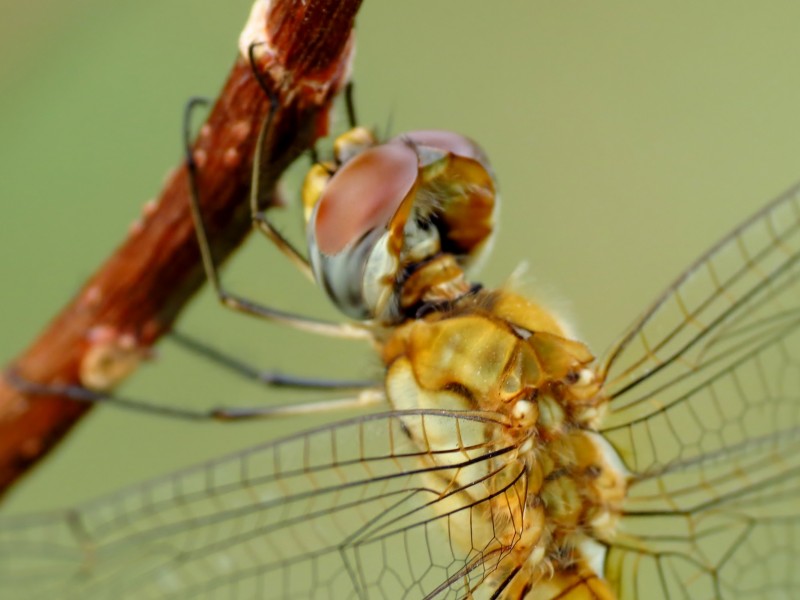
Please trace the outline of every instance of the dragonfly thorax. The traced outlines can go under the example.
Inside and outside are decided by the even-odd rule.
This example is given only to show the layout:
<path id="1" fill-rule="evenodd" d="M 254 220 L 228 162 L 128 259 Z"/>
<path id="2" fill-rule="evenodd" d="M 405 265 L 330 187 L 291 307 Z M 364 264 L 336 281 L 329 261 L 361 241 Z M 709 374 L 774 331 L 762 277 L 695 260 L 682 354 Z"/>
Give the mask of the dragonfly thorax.
<path id="1" fill-rule="evenodd" d="M 391 405 L 400 410 L 431 409 L 487 412 L 502 415 L 503 429 L 462 428 L 457 432 L 429 427 L 422 430 L 415 419 L 407 424 L 408 435 L 423 452 L 431 470 L 430 486 L 448 499 L 437 503 L 437 510 L 446 511 L 452 524 L 451 533 L 465 551 L 496 552 L 501 561 L 493 576 L 502 581 L 510 572 L 501 565 L 525 565 L 527 581 L 546 581 L 554 573 L 577 578 L 596 559 L 583 549 L 589 541 L 611 537 L 620 515 L 627 482 L 612 452 L 595 431 L 607 405 L 592 367 L 593 357 L 584 344 L 570 339 L 558 319 L 544 308 L 509 291 L 481 291 L 460 300 L 452 307 L 403 324 L 394 331 L 382 350 L 387 369 L 386 388 Z M 489 443 L 498 457 L 473 463 L 468 459 L 485 452 Z M 451 451 L 455 439 L 459 440 L 457 451 Z M 476 510 L 464 507 L 480 506 L 485 515 Z"/>
<path id="2" fill-rule="evenodd" d="M 365 128 L 356 128 L 339 137 L 334 146 L 334 160 L 315 165 L 308 174 L 303 189 L 310 260 L 315 275 L 336 305 L 350 317 L 385 325 L 397 324 L 410 317 L 422 306 L 456 300 L 471 291 L 463 270 L 474 265 L 491 244 L 498 200 L 493 174 L 483 151 L 468 138 L 446 131 L 417 131 L 398 136 L 382 144 Z"/>

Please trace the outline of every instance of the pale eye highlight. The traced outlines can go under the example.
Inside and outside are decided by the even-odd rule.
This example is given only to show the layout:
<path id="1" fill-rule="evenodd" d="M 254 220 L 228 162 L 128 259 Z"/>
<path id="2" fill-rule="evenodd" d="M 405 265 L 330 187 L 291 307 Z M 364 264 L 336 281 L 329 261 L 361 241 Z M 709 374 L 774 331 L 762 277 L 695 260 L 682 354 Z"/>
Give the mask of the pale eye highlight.
<path id="1" fill-rule="evenodd" d="M 478 144 L 469 138 L 454 132 L 445 130 L 418 130 L 405 133 L 393 139 L 392 142 L 409 142 L 414 145 L 434 148 L 458 156 L 472 159 L 477 161 L 488 170 L 489 161 L 485 154 Z"/>

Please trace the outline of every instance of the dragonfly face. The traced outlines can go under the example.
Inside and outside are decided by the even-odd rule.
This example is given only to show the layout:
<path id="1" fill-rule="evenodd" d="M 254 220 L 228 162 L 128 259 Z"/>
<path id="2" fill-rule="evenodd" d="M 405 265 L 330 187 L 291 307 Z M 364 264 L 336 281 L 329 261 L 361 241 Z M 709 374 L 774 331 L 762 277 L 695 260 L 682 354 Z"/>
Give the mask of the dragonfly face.
<path id="1" fill-rule="evenodd" d="M 452 301 L 470 292 L 462 270 L 473 263 L 491 243 L 498 200 L 494 178 L 484 153 L 472 140 L 452 132 L 438 131 L 417 131 L 400 135 L 381 145 L 365 128 L 355 128 L 338 139 L 334 145 L 335 159 L 332 163 L 314 165 L 306 179 L 303 194 L 307 220 L 310 259 L 316 277 L 336 305 L 351 318 L 391 325 L 406 319 L 423 305 Z"/>

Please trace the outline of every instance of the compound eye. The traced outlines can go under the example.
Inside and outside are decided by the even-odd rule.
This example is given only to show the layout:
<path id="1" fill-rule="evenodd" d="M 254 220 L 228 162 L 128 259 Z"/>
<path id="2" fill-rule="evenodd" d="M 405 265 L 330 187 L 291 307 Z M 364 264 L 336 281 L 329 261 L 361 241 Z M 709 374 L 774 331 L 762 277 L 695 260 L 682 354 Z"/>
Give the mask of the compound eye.
<path id="1" fill-rule="evenodd" d="M 414 145 L 434 148 L 458 156 L 472 159 L 477 161 L 488 170 L 489 164 L 488 158 L 478 144 L 469 138 L 451 131 L 441 130 L 420 130 L 404 133 L 391 141 L 409 141 Z"/>
<path id="2" fill-rule="evenodd" d="M 314 234 L 318 250 L 328 256 L 336 255 L 377 227 L 386 227 L 404 199 L 414 187 L 419 171 L 417 154 L 410 146 L 398 144 L 385 144 L 362 152 L 344 164 L 333 176 L 324 190 L 318 204 L 314 227 Z"/>

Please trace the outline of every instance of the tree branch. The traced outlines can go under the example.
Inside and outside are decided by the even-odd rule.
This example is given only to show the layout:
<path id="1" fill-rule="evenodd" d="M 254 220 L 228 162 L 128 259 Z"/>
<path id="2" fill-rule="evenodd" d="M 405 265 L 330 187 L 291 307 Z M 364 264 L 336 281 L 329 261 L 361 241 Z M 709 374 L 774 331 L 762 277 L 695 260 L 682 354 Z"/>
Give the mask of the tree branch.
<path id="1" fill-rule="evenodd" d="M 251 228 L 248 198 L 255 143 L 269 104 L 246 58 L 249 46 L 255 42 L 256 67 L 279 99 L 279 108 L 262 159 L 263 183 L 270 193 L 284 169 L 327 130 L 328 111 L 334 95 L 347 81 L 352 51 L 352 28 L 361 0 L 257 0 L 239 43 L 242 50 L 193 148 L 198 167 L 201 206 L 215 258 L 222 262 L 242 241 Z M 41 384 L 85 384 L 88 378 L 96 385 L 112 387 L 133 370 L 148 349 L 170 327 L 186 303 L 205 281 L 189 207 L 189 187 L 184 164 L 170 175 L 157 200 L 129 235 L 25 352 L 12 362 L 12 368 L 23 378 Z M 22 395 L 5 377 L 0 378 L 0 496 L 64 437 L 73 426 L 92 406 L 57 396 Z"/>

